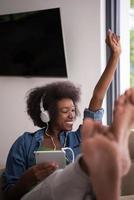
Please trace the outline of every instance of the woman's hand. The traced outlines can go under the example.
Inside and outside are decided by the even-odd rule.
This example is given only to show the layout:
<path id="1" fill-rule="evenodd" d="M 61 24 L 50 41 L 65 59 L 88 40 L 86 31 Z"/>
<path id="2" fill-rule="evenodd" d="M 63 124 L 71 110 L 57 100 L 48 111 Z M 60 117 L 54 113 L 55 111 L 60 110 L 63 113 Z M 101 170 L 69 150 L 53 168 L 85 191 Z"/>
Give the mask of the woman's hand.
<path id="1" fill-rule="evenodd" d="M 30 174 L 34 177 L 33 178 L 35 181 L 37 183 L 43 180 L 49 176 L 51 174 L 59 167 L 57 163 L 53 162 L 51 163 L 46 162 L 39 164 L 35 165 L 29 169 L 31 172 Z"/>
<path id="2" fill-rule="evenodd" d="M 116 53 L 120 55 L 121 51 L 120 38 L 119 36 L 114 33 L 110 30 L 108 30 L 108 33 L 106 38 L 106 42 L 109 47 L 110 47 L 114 54 L 115 53 Z"/>

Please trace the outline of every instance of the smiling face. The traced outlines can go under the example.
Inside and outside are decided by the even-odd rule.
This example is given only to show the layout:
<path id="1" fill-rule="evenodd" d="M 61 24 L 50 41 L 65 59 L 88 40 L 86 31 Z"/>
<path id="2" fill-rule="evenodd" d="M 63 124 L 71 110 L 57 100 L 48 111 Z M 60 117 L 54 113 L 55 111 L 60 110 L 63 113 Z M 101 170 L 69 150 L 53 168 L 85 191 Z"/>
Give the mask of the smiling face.
<path id="1" fill-rule="evenodd" d="M 76 117 L 76 109 L 74 104 L 72 100 L 68 98 L 64 98 L 66 99 L 59 100 L 57 103 L 58 112 L 58 116 L 55 122 L 55 127 L 59 132 L 64 131 L 68 131 L 72 130 L 73 124 Z"/>

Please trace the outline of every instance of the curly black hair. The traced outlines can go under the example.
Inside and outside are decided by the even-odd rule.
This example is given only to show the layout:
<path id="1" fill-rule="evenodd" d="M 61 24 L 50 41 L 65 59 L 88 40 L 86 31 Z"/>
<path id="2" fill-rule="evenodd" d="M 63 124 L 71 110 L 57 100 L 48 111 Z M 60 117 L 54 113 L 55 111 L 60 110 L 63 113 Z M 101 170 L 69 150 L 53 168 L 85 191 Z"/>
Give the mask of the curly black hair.
<path id="1" fill-rule="evenodd" d="M 68 81 L 57 81 L 59 82 L 55 82 L 47 84 L 43 86 L 34 88 L 30 90 L 26 100 L 27 106 L 27 112 L 28 114 L 31 118 L 35 126 L 41 127 L 41 128 L 45 126 L 45 123 L 41 121 L 40 115 L 41 111 L 40 106 L 41 99 L 43 103 L 44 110 L 48 110 L 49 114 L 51 117 L 51 121 L 53 121 L 56 119 L 57 115 L 57 102 L 62 99 L 64 98 L 68 98 L 72 100 L 75 106 L 76 110 L 76 117 L 79 113 L 77 103 L 79 102 L 80 98 L 80 88 L 75 86 L 72 82 Z"/>

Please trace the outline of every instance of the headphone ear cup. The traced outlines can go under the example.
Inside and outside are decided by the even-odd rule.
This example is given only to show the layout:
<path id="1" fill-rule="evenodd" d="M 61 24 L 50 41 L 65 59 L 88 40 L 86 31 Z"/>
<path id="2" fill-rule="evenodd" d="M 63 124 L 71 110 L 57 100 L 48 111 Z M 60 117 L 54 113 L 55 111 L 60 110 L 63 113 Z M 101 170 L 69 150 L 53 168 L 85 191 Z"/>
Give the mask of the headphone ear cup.
<path id="1" fill-rule="evenodd" d="M 50 120 L 49 112 L 46 110 L 44 111 L 42 111 L 40 115 L 41 120 L 45 123 L 48 123 Z"/>

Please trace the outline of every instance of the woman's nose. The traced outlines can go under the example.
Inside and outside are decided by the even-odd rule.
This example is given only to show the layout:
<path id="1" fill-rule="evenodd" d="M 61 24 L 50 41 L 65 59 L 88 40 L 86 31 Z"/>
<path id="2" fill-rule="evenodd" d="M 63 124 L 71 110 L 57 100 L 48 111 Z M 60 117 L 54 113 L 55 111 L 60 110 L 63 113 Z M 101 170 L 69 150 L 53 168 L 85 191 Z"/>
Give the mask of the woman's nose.
<path id="1" fill-rule="evenodd" d="M 68 115 L 70 119 L 73 119 L 74 118 L 74 114 L 71 110 Z"/>

